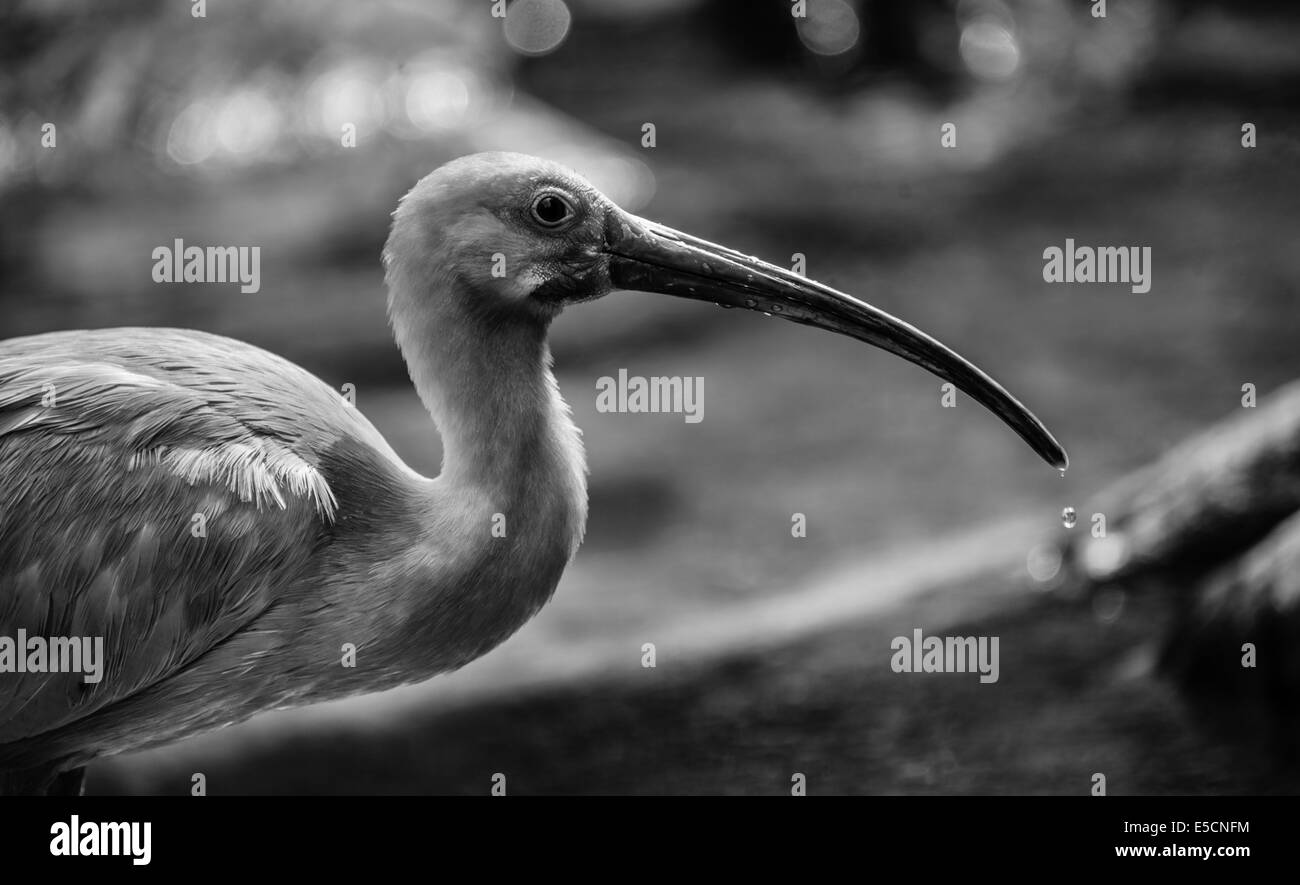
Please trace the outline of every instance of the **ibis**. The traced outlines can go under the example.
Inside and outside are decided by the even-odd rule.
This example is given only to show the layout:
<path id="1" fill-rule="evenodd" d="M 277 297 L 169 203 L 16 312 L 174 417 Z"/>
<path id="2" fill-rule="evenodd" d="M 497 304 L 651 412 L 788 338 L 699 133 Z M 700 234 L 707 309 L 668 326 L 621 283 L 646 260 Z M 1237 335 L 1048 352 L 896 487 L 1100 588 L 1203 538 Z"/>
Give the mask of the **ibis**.
<path id="1" fill-rule="evenodd" d="M 78 794 L 86 764 L 97 757 L 155 746 L 245 720 L 260 712 L 388 689 L 457 669 L 499 645 L 547 603 L 583 537 L 587 513 L 585 451 L 551 371 L 547 327 L 564 308 L 623 290 L 665 294 L 767 313 L 865 341 L 926 368 L 989 408 L 1050 464 L 1064 470 L 1067 454 L 1037 418 L 984 372 L 931 337 L 874 307 L 788 270 L 627 213 L 579 176 L 558 164 L 517 154 L 485 153 L 455 159 L 423 178 L 398 204 L 383 256 L 390 324 L 416 390 L 443 441 L 442 472 L 430 479 L 409 468 L 365 417 L 325 382 L 286 360 L 251 345 L 196 331 L 138 328 L 54 332 L 0 342 L 0 793 Z"/>

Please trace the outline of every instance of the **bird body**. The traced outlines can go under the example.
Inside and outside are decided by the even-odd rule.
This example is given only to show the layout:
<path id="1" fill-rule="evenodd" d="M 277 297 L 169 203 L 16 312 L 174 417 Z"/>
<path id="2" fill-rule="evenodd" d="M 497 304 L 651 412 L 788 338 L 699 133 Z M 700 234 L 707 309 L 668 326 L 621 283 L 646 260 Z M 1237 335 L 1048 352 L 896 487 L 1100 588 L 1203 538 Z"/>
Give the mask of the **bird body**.
<path id="1" fill-rule="evenodd" d="M 517 154 L 481 154 L 448 163 L 420 181 L 398 206 L 384 255 L 389 319 L 416 390 L 443 439 L 443 470 L 432 480 L 408 468 L 367 420 L 328 385 L 293 364 L 253 346 L 199 332 L 148 328 L 63 332 L 0 342 L 0 636 L 103 637 L 106 656 L 101 679 L 88 684 L 79 673 L 0 673 L 0 793 L 77 790 L 75 771 L 97 756 L 148 747 L 246 719 L 259 711 L 332 699 L 422 680 L 461 666 L 501 643 L 546 603 L 582 540 L 588 511 L 583 446 L 555 383 L 545 334 L 561 309 L 624 288 L 773 312 L 883 347 L 953 382 L 1000 416 L 1046 460 L 1064 469 L 1065 453 L 1036 418 L 980 370 L 921 332 L 853 298 L 761 261 L 627 214 L 574 174 L 557 165 Z"/>
<path id="2" fill-rule="evenodd" d="M 461 666 L 505 639 L 549 599 L 580 538 L 585 514 L 585 477 L 580 447 L 563 446 L 577 437 L 556 392 L 531 433 L 505 434 L 489 465 L 428 481 L 406 466 L 369 422 L 324 382 L 286 360 L 244 343 L 199 332 L 161 329 L 114 329 L 34 336 L 0 343 L 0 562 L 0 624 L 21 624 L 31 636 L 102 636 L 110 653 L 99 682 L 88 686 L 79 672 L 0 675 L 0 769 L 68 761 L 161 743 L 241 720 L 261 710 L 326 700 L 418 681 Z M 361 666 L 342 666 L 347 645 L 354 647 Z M 507 526 L 503 537 L 492 534 L 497 513 Z"/>

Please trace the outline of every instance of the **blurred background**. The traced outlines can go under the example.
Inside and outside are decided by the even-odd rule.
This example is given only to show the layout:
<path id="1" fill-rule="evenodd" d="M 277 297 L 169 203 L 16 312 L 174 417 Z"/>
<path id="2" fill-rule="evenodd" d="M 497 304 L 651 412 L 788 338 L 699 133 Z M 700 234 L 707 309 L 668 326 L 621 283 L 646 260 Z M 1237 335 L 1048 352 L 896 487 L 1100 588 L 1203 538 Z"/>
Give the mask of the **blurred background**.
<path id="1" fill-rule="evenodd" d="M 496 148 L 546 156 L 571 165 L 629 210 L 787 266 L 804 254 L 807 274 L 905 318 L 979 363 L 1040 416 L 1070 452 L 1072 468 L 1061 478 L 969 399 L 944 409 L 937 378 L 862 344 L 753 314 L 626 292 L 571 310 L 552 327 L 557 377 L 584 434 L 592 472 L 589 536 L 550 606 L 503 647 L 456 674 L 387 694 L 271 716 L 162 750 L 106 760 L 90 769 L 87 792 L 187 793 L 197 771 L 214 793 L 487 793 L 499 771 L 513 793 L 787 793 L 797 772 L 813 793 L 1089 793 L 1101 772 L 1111 793 L 1295 793 L 1296 619 L 1300 590 L 1273 582 L 1223 616 L 1203 601 L 1229 594 L 1243 555 L 1258 574 L 1299 546 L 1269 534 L 1300 506 L 1300 398 L 1283 385 L 1300 375 L 1297 224 L 1300 190 L 1300 9 L 1282 1 L 1132 0 L 1104 4 L 1059 0 L 805 0 L 705 0 L 396 0 L 363 4 L 314 0 L 191 2 L 16 0 L 0 12 L 0 338 L 82 326 L 173 325 L 235 336 L 297 361 L 337 388 L 355 384 L 357 404 L 416 470 L 436 474 L 441 450 L 387 329 L 380 252 L 396 200 L 434 166 L 465 153 Z M 155 285 L 151 250 L 176 240 L 262 247 L 260 293 L 225 285 Z M 1002 678 L 892 672 L 889 640 L 919 627 L 928 634 L 999 635 Z M 1045 284 L 1043 249 L 1077 243 L 1152 247 L 1153 287 Z M 705 416 L 597 413 L 595 380 L 619 373 L 703 377 Z M 1126 542 L 1088 554 L 1097 511 Z M 1240 637 L 1268 636 L 1257 668 L 1241 668 Z M 792 537 L 792 513 L 807 515 L 807 537 Z M 1255 385 L 1258 411 L 1243 408 L 1244 384 Z M 656 667 L 642 667 L 644 643 L 656 645 Z"/>

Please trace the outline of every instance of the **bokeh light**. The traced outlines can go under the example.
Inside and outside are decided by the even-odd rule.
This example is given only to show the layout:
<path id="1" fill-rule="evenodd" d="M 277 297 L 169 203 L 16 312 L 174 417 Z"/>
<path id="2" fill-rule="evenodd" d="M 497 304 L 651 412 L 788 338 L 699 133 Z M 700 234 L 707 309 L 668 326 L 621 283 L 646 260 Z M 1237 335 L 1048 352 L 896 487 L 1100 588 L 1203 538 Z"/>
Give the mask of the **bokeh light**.
<path id="1" fill-rule="evenodd" d="M 215 136 L 217 144 L 226 152 L 248 159 L 255 158 L 273 145 L 281 131 L 283 122 L 281 110 L 261 89 L 244 88 L 223 99 L 216 114 L 215 125 Z"/>
<path id="2" fill-rule="evenodd" d="M 170 128 L 166 143 L 167 156 L 175 163 L 186 166 L 204 162 L 218 149 L 214 109 L 208 101 L 197 100 L 185 107 L 175 118 Z"/>
<path id="3" fill-rule="evenodd" d="M 1103 538 L 1091 538 L 1081 549 L 1082 564 L 1087 574 L 1094 579 L 1104 579 L 1114 574 L 1127 564 L 1129 559 L 1128 544 L 1123 534 L 1113 533 Z"/>
<path id="4" fill-rule="evenodd" d="M 1056 545 L 1049 543 L 1042 543 L 1032 548 L 1028 555 L 1026 563 L 1028 572 L 1033 580 L 1045 584 L 1051 582 L 1056 579 L 1061 570 L 1062 560 L 1061 552 Z"/>
<path id="5" fill-rule="evenodd" d="M 571 13 L 563 0 L 517 0 L 508 8 L 504 28 L 505 39 L 512 48 L 525 55 L 534 56 L 549 54 L 558 48 L 567 36 L 571 23 Z"/>
<path id="6" fill-rule="evenodd" d="M 962 60 L 973 75 L 983 80 L 994 81 L 1006 80 L 1014 76 L 1020 66 L 1020 50 L 1014 34 L 1002 24 L 986 19 L 979 19 L 968 24 L 962 29 L 959 47 Z"/>
<path id="7" fill-rule="evenodd" d="M 858 12 L 844 0 L 808 0 L 805 17 L 795 19 L 798 36 L 806 48 L 819 55 L 830 56 L 843 54 L 858 44 L 861 28 Z"/>
<path id="8" fill-rule="evenodd" d="M 336 139 L 346 124 L 355 125 L 358 136 L 364 136 L 374 131 L 384 122 L 384 105 L 381 92 L 382 75 L 378 67 L 362 62 L 346 62 L 326 70 L 314 78 L 305 91 L 305 105 L 310 127 Z"/>
<path id="9" fill-rule="evenodd" d="M 418 129 L 425 132 L 453 128 L 459 125 L 469 108 L 469 92 L 463 77 L 454 70 L 433 68 L 421 71 L 412 77 L 406 91 L 404 103 L 407 119 Z"/>
<path id="10" fill-rule="evenodd" d="M 1126 603 L 1126 594 L 1121 588 L 1110 586 L 1106 586 L 1099 589 L 1092 597 L 1092 606 L 1094 615 L 1099 622 L 1109 624 L 1116 622 L 1122 614 Z"/>

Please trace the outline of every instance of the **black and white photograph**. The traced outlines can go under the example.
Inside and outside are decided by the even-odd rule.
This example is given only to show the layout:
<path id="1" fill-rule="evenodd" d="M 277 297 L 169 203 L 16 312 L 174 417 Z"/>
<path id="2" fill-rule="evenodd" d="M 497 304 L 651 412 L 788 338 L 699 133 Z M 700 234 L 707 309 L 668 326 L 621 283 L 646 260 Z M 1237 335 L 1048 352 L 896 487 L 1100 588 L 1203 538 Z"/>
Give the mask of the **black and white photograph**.
<path id="1" fill-rule="evenodd" d="M 238 796 L 223 814 L 281 814 L 270 797 L 386 797 L 367 818 L 417 797 L 873 797 L 849 813 L 885 816 L 907 796 L 941 810 L 953 797 L 1018 797 L 1007 812 L 1036 818 L 1042 797 L 1071 797 L 1079 815 L 1128 797 L 1295 797 L 1300 780 L 1300 6 L 1270 0 L 14 0 L 0 10 L 0 809 L 14 819 L 44 813 L 29 854 L 151 860 L 164 819 Z M 1128 810 L 1085 839 L 1090 855 L 1196 858 L 1236 870 L 1262 832 L 1237 805 L 1143 815 Z"/>

